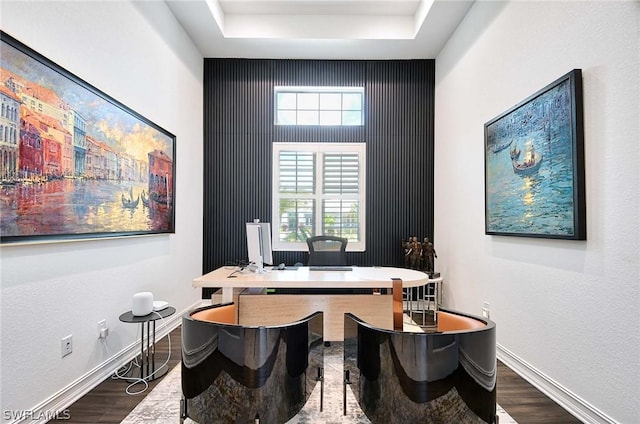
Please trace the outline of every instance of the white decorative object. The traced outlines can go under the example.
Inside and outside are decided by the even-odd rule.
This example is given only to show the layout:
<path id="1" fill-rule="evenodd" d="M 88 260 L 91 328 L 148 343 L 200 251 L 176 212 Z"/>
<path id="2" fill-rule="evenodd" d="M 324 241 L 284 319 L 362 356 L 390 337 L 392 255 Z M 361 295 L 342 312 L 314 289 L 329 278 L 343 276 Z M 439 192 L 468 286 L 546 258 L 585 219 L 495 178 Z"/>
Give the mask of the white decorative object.
<path id="1" fill-rule="evenodd" d="M 144 316 L 150 314 L 153 310 L 153 294 L 150 292 L 141 292 L 134 294 L 133 298 L 132 307 L 132 312 L 134 316 Z"/>

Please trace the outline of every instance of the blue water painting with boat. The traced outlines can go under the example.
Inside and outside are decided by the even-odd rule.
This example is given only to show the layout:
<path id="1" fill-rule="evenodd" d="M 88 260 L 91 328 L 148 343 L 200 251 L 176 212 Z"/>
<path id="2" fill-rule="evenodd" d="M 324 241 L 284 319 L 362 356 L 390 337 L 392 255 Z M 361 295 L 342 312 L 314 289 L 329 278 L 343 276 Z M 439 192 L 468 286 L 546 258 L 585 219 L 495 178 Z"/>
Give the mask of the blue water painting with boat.
<path id="1" fill-rule="evenodd" d="M 572 100 L 570 80 L 566 80 L 491 122 L 485 125 L 486 233 L 491 234 L 524 235 L 529 236 L 571 238 L 575 233 L 574 160 L 574 138 L 572 120 Z"/>

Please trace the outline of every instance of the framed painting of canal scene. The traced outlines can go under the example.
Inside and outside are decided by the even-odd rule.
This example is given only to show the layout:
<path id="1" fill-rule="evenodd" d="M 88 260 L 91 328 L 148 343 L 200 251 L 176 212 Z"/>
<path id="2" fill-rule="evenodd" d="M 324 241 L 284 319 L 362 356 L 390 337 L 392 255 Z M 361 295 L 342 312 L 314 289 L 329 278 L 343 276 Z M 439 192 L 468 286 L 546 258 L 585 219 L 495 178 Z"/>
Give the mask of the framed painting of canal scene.
<path id="1" fill-rule="evenodd" d="M 0 84 L 1 111 L 0 120 L 0 240 L 2 244 L 42 242 L 169 233 L 174 233 L 175 136 L 117 101 L 5 33 L 1 32 Z"/>
<path id="2" fill-rule="evenodd" d="M 484 127 L 485 155 L 485 234 L 580 240 L 586 240 L 586 204 L 585 200 L 582 79 L 581 70 L 574 69 L 499 116 L 486 123 Z"/>

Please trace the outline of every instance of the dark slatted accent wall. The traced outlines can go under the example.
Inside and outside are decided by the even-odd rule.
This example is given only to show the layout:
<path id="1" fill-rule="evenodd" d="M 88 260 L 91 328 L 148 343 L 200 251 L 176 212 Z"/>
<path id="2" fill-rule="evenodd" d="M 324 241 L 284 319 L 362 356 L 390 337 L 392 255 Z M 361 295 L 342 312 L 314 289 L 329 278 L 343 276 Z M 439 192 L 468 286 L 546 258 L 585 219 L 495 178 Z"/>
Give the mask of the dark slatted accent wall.
<path id="1" fill-rule="evenodd" d="M 267 61 L 229 60 L 205 60 L 204 82 L 204 173 L 203 272 L 208 272 L 228 262 L 247 258 L 245 223 L 257 218 L 267 221 L 270 217 L 271 163 L 271 138 L 273 118 L 272 103 L 272 63 Z"/>
<path id="2" fill-rule="evenodd" d="M 431 60 L 391 61 L 252 60 L 239 59 L 205 59 L 204 74 L 204 230 L 203 274 L 227 263 L 247 258 L 245 223 L 257 218 L 271 222 L 271 142 L 367 142 L 367 246 L 365 252 L 350 252 L 348 260 L 355 265 L 402 265 L 401 239 L 411 235 L 433 237 L 433 135 L 435 62 Z M 274 127 L 273 90 L 277 85 L 316 86 L 365 86 L 365 126 L 356 128 L 290 127 Z M 274 252 L 274 263 L 306 262 L 307 253 L 302 252 Z"/>
<path id="3" fill-rule="evenodd" d="M 434 149 L 433 136 L 435 61 L 373 61 L 368 63 L 367 82 L 365 93 L 366 105 L 367 181 L 367 251 L 365 257 L 365 265 L 403 265 L 401 239 L 413 236 L 433 238 L 433 157 Z"/>

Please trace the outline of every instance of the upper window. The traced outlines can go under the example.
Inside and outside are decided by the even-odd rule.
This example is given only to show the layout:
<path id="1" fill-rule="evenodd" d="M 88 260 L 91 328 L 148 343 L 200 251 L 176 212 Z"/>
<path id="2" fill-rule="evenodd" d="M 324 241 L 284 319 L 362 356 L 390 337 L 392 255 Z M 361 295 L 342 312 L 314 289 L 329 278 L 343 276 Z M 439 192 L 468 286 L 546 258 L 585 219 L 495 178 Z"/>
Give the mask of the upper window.
<path id="1" fill-rule="evenodd" d="M 360 87 L 275 87 L 275 125 L 282 125 L 360 126 L 364 124 L 363 111 L 363 101 L 364 89 Z"/>
<path id="2" fill-rule="evenodd" d="M 307 251 L 306 239 L 311 236 L 324 234 L 344 237 L 349 240 L 347 251 L 365 251 L 365 143 L 273 143 L 273 250 Z"/>

